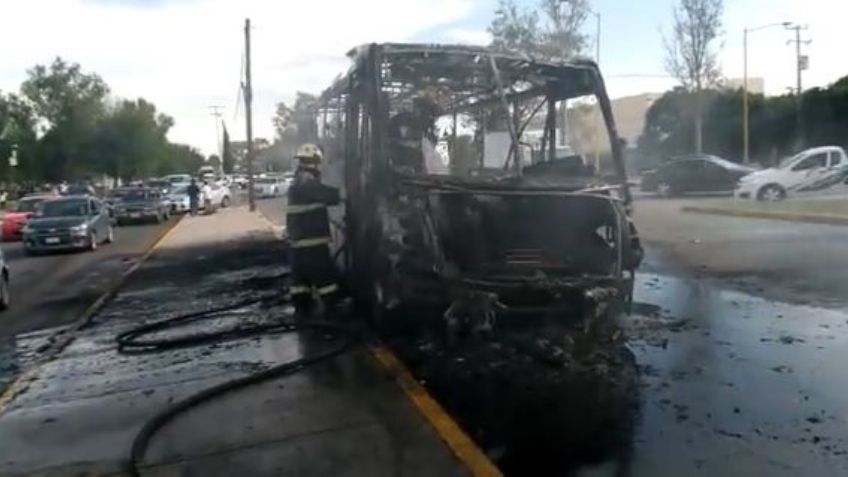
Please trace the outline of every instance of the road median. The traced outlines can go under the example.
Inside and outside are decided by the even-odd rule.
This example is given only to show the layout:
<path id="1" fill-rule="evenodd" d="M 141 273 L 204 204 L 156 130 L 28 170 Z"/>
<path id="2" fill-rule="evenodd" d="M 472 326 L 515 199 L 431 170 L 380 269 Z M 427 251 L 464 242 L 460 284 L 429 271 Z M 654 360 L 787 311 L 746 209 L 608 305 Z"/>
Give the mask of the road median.
<path id="1" fill-rule="evenodd" d="M 680 209 L 685 212 L 751 218 L 846 226 L 848 226 L 848 199 L 807 199 L 801 200 L 772 203 L 729 201 L 722 203 L 712 203 L 708 205 L 687 205 Z"/>

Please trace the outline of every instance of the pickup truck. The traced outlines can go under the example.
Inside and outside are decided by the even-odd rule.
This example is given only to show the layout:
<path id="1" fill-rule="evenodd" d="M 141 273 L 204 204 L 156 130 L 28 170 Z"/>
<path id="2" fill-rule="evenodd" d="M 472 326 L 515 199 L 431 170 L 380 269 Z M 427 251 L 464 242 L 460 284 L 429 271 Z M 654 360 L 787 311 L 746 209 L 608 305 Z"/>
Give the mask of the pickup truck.
<path id="1" fill-rule="evenodd" d="M 778 166 L 754 172 L 740 179 L 734 194 L 736 198 L 766 201 L 777 201 L 782 200 L 793 194 L 815 191 L 826 189 L 842 183 L 848 175 L 848 156 L 843 148 L 836 146 L 824 146 L 805 150 L 780 162 Z"/>

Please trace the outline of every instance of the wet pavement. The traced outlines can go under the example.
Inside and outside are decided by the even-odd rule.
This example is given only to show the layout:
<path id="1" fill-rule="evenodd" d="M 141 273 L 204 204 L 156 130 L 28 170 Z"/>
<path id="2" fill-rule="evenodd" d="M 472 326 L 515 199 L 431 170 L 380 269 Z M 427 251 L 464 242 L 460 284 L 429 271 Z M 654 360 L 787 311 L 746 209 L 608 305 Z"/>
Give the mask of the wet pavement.
<path id="1" fill-rule="evenodd" d="M 638 276 L 633 314 L 621 319 L 638 374 L 638 401 L 626 449 L 595 449 L 573 455 L 565 471 L 548 475 L 611 476 L 750 476 L 848 476 L 848 376 L 842 370 L 848 354 L 848 308 L 819 290 L 785 294 L 786 300 L 773 299 L 780 289 L 756 268 L 738 264 L 748 287 L 692 263 L 683 263 L 661 243 L 648 239 L 647 262 Z M 153 355 L 124 356 L 114 353 L 113 335 L 146 319 L 262 294 L 281 286 L 280 265 L 268 262 L 268 249 L 279 245 L 260 241 L 252 248 L 213 247 L 187 250 L 172 256 L 163 256 L 141 270 L 138 278 L 61 357 L 44 368 L 44 374 L 0 416 L 0 474 L 67 475 L 75 471 L 103 474 L 119 472 L 131 438 L 147 416 L 188 393 L 327 346 L 323 335 L 307 339 L 292 335 L 248 339 Z M 455 461 L 399 394 L 397 400 L 380 398 L 398 391 L 360 356 L 222 398 L 181 417 L 153 439 L 145 472 L 158 475 L 241 473 L 248 475 L 398 475 L 452 475 Z M 287 312 L 279 308 L 243 308 L 199 326 L 225 326 L 248 315 L 254 320 L 272 320 Z M 44 341 L 44 331 L 16 337 L 12 345 L 23 360 Z M 534 463 L 511 463 L 511 475 L 527 475 Z M 516 415 L 544 415 L 545 408 L 514 411 Z M 816 238 L 837 249 L 840 240 L 830 235 Z M 503 455 L 503 448 L 486 448 L 494 460 Z M 563 454 L 575 451 L 569 443 L 553 441 L 564 446 Z M 420 468 L 422 460 L 436 467 Z M 528 433 L 527 442 L 539 437 Z"/>
<path id="2" fill-rule="evenodd" d="M 122 475 L 134 435 L 145 421 L 165 407 L 201 389 L 262 370 L 297 357 L 321 352 L 340 338 L 318 334 L 284 334 L 259 336 L 152 354 L 124 355 L 117 353 L 114 338 L 119 333 L 151 320 L 277 293 L 284 288 L 281 242 L 266 231 L 229 241 L 220 239 L 225 234 L 216 224 L 216 234 L 194 229 L 171 240 L 177 247 L 160 251 L 131 277 L 126 287 L 57 358 L 39 367 L 38 378 L 0 413 L 0 475 Z M 466 471 L 389 377 L 380 372 L 364 347 L 281 380 L 274 380 L 229 394 L 181 415 L 154 437 L 141 468 L 144 475 L 290 475 L 294 476 L 467 475 Z M 197 323 L 168 335 L 233 326 L 290 319 L 290 311 L 284 304 L 252 304 Z M 18 347 L 32 347 L 38 337 L 19 337 Z M 256 219 L 245 220 L 258 228 Z"/>
<path id="3" fill-rule="evenodd" d="M 640 274 L 636 295 L 637 313 L 626 320 L 630 344 L 640 366 L 643 385 L 641 423 L 635 436 L 631 475 L 795 475 L 818 476 L 845 475 L 848 471 L 848 400 L 844 394 L 848 378 L 842 370 L 848 354 L 848 312 L 779 303 L 729 289 L 724 289 L 699 279 L 656 274 Z"/>

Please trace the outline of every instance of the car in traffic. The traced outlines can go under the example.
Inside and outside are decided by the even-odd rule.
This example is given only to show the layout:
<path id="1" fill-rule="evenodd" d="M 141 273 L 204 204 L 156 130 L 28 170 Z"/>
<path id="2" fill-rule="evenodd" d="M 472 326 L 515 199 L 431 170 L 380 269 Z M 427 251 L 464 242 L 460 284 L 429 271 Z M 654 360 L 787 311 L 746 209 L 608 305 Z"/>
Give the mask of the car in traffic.
<path id="1" fill-rule="evenodd" d="M 254 193 L 259 198 L 270 198 L 277 197 L 288 191 L 288 185 L 283 177 L 273 176 L 268 176 L 254 179 Z"/>
<path id="2" fill-rule="evenodd" d="M 62 191 L 61 195 L 68 196 L 87 195 L 96 196 L 97 192 L 92 185 L 84 183 L 78 183 L 74 184 L 70 184 Z"/>
<path id="3" fill-rule="evenodd" d="M 642 176 L 642 191 L 655 191 L 666 196 L 690 193 L 725 193 L 732 194 L 739 180 L 757 170 L 754 168 L 735 163 L 717 156 L 705 154 L 695 154 L 675 158 L 652 171 L 643 171 Z"/>
<path id="4" fill-rule="evenodd" d="M 44 252 L 73 249 L 94 250 L 102 243 L 111 243 L 114 239 L 111 219 L 104 204 L 93 196 L 70 196 L 45 201 L 39 206 L 38 211 L 22 230 L 25 253 L 29 255 Z"/>
<path id="5" fill-rule="evenodd" d="M 170 182 L 163 179 L 152 179 L 145 182 L 144 187 L 149 187 L 160 191 L 160 194 L 167 195 L 169 191 L 172 186 Z"/>
<path id="6" fill-rule="evenodd" d="M 113 205 L 113 215 L 118 225 L 124 225 L 133 222 L 152 221 L 160 223 L 169 219 L 170 215 L 170 208 L 169 203 L 165 196 L 157 189 L 146 187 L 138 188 L 127 188 L 121 191 L 119 200 Z"/>
<path id="7" fill-rule="evenodd" d="M 741 199 L 751 199 L 765 201 L 778 201 L 787 198 L 790 194 L 820 191 L 843 183 L 848 177 L 848 158 L 843 148 L 836 146 L 824 146 L 805 150 L 780 162 L 777 167 L 765 169 L 745 177 L 739 183 L 734 196 Z"/>
<path id="8" fill-rule="evenodd" d="M 18 200 L 13 209 L 6 213 L 2 220 L 2 241 L 17 241 L 22 239 L 22 229 L 30 218 L 35 214 L 39 205 L 44 201 L 57 197 L 54 195 L 41 194 L 26 196 Z"/>
<path id="9" fill-rule="evenodd" d="M 199 206 L 207 213 L 213 212 L 216 208 L 225 208 L 230 206 L 232 194 L 229 187 L 220 183 L 212 181 L 208 181 L 209 193 L 208 197 L 202 197 Z M 213 210 L 206 210 L 206 205 L 207 203 L 211 204 Z"/>
<path id="10" fill-rule="evenodd" d="M 170 190 L 166 197 L 170 210 L 171 215 L 173 215 L 188 212 L 190 209 L 190 198 L 188 192 L 189 185 L 178 185 Z"/>
<path id="11" fill-rule="evenodd" d="M 234 174 L 232 177 L 232 183 L 236 185 L 240 189 L 245 189 L 248 184 L 248 177 L 244 174 Z"/>
<path id="12" fill-rule="evenodd" d="M 177 185 L 182 185 L 189 184 L 193 177 L 189 174 L 171 174 L 163 177 L 162 180 L 168 182 L 171 188 Z"/>

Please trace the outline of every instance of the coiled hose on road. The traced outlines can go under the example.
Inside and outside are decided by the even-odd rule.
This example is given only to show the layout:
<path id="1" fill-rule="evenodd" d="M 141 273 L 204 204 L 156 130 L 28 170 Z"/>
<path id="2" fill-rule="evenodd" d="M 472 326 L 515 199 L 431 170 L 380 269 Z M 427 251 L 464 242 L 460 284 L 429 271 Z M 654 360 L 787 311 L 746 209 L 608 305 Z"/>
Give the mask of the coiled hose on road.
<path id="1" fill-rule="evenodd" d="M 195 334 L 173 338 L 151 339 L 141 339 L 146 335 L 178 327 L 215 316 L 225 312 L 260 303 L 273 305 L 286 303 L 277 295 L 272 297 L 253 298 L 224 306 L 190 313 L 139 326 L 117 336 L 118 352 L 126 354 L 151 353 L 270 333 L 288 333 L 309 330 L 315 330 L 332 334 L 338 337 L 334 344 L 324 352 L 286 362 L 263 371 L 219 384 L 189 396 L 168 406 L 146 422 L 133 440 L 127 465 L 127 472 L 134 477 L 140 476 L 138 465 L 143 459 L 152 437 L 163 427 L 179 415 L 203 403 L 233 391 L 269 380 L 289 375 L 344 353 L 352 347 L 357 339 L 353 329 L 334 322 L 320 321 L 311 321 L 303 323 L 288 322 L 280 320 L 272 323 L 243 326 L 212 332 Z"/>

